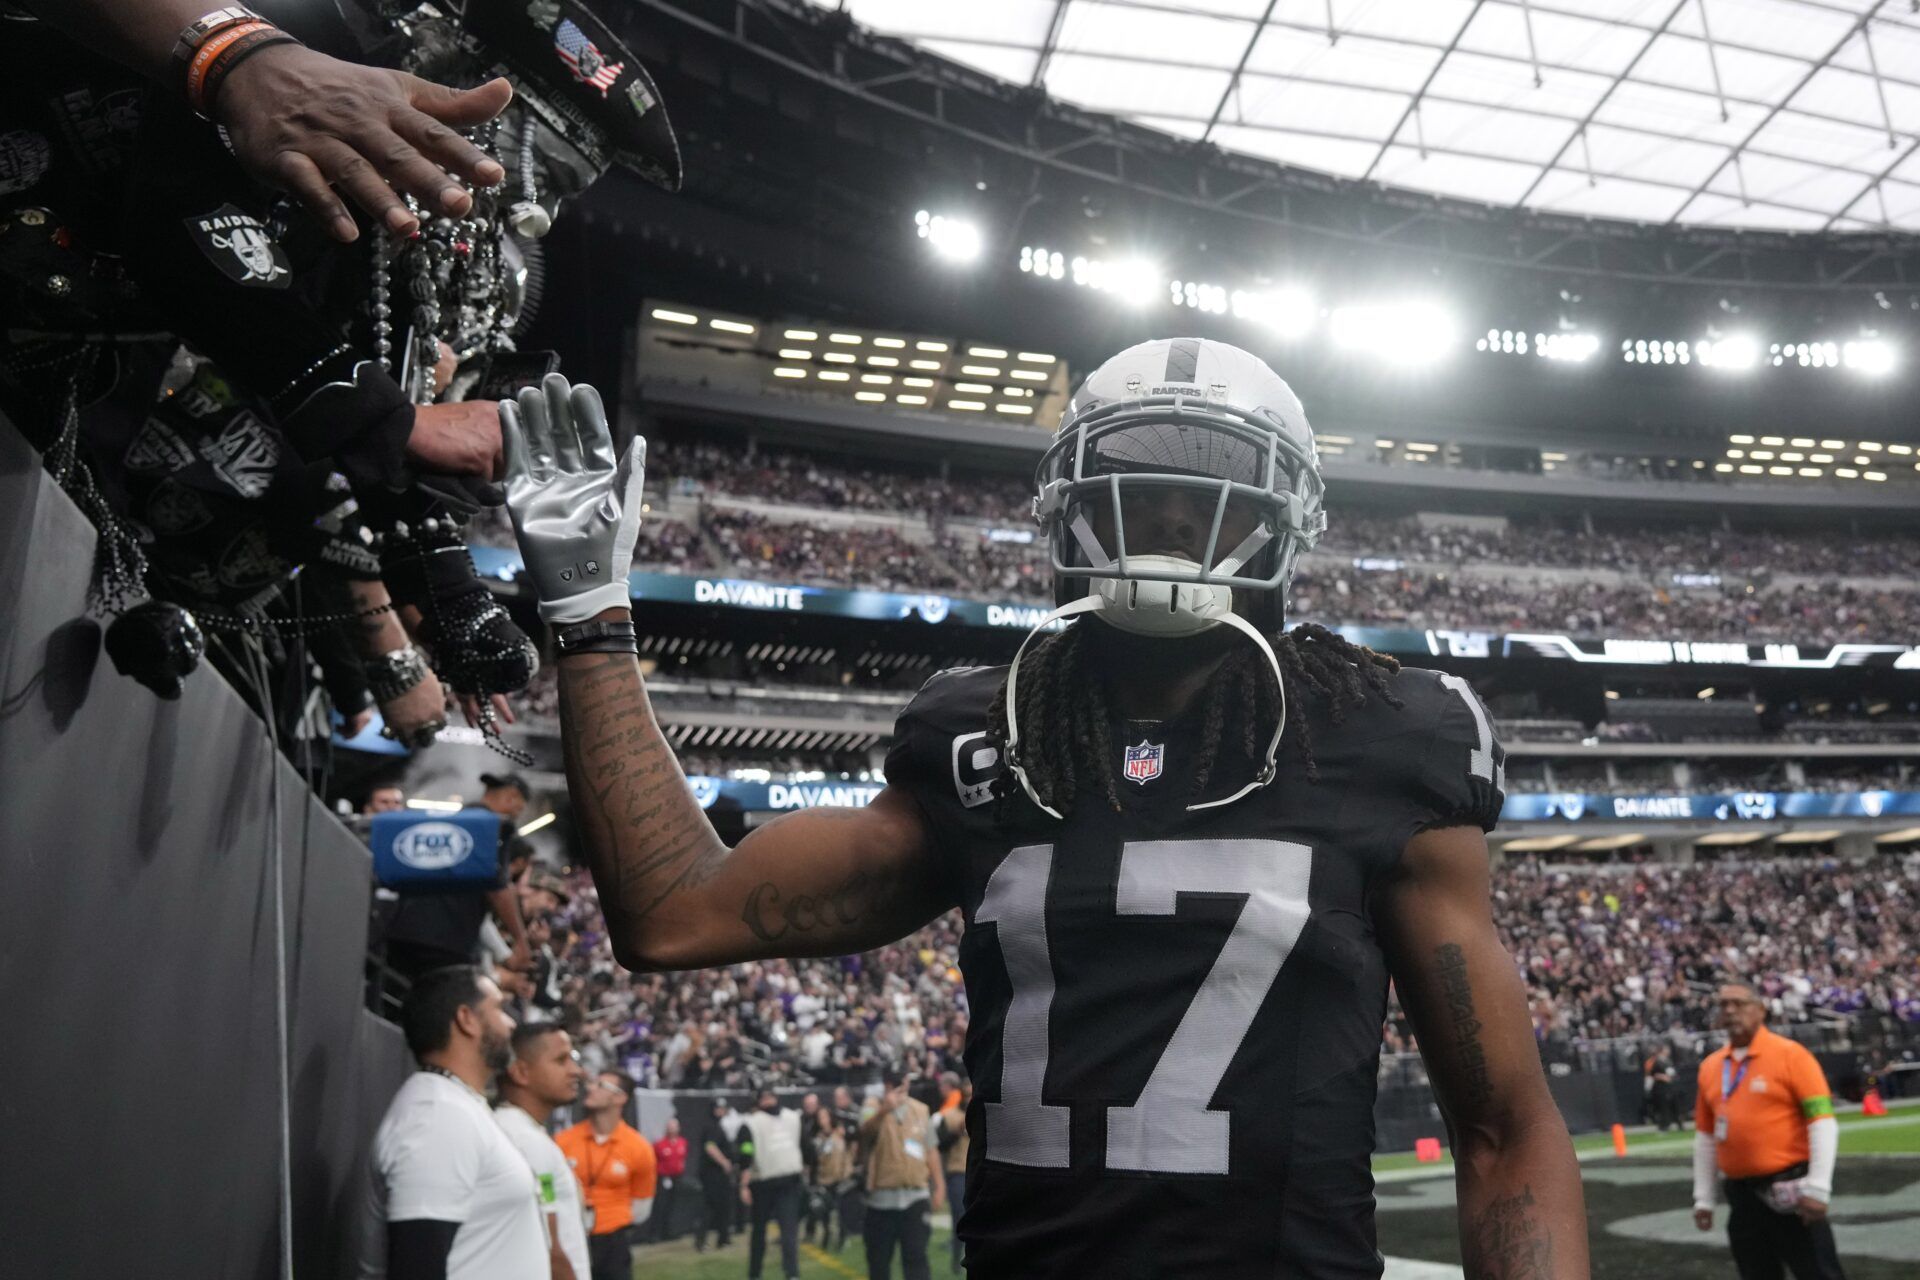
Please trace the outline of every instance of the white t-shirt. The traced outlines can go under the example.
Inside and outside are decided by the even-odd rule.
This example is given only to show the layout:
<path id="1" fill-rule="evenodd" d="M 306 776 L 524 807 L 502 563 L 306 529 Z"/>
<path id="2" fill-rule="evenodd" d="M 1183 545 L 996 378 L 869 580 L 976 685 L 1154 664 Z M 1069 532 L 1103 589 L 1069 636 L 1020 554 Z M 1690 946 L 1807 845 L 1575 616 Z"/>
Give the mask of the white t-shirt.
<path id="1" fill-rule="evenodd" d="M 580 1280 L 585 1280 L 591 1271 L 580 1186 L 564 1155 L 545 1128 L 521 1108 L 504 1103 L 494 1111 L 496 1121 L 528 1163 L 538 1180 L 543 1211 L 555 1219 L 560 1247 Z"/>
<path id="2" fill-rule="evenodd" d="M 745 1125 L 753 1133 L 754 1149 L 752 1165 L 752 1177 L 755 1182 L 802 1173 L 804 1165 L 801 1143 L 801 1114 L 793 1109 L 783 1109 L 776 1113 L 756 1111 L 746 1116 Z"/>
<path id="3" fill-rule="evenodd" d="M 386 1223 L 425 1219 L 460 1223 L 448 1257 L 447 1280 L 545 1280 L 550 1274 L 549 1252 L 534 1173 L 496 1122 L 483 1098 L 459 1081 L 422 1070 L 407 1080 L 396 1094 L 375 1134 L 369 1182 L 368 1225 L 361 1266 L 362 1280 L 382 1280 L 386 1274 Z"/>

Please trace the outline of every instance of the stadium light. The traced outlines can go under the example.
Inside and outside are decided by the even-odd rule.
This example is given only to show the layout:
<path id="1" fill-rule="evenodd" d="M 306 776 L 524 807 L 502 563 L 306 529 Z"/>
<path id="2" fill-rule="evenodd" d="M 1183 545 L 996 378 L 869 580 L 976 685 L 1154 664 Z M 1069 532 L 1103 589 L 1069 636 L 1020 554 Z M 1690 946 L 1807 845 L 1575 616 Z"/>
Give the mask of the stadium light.
<path id="1" fill-rule="evenodd" d="M 1269 291 L 1234 290 L 1229 301 L 1234 317 L 1264 325 L 1281 338 L 1290 339 L 1303 336 L 1312 329 L 1317 318 L 1317 309 L 1311 295 L 1301 288 L 1287 287 Z"/>
<path id="2" fill-rule="evenodd" d="M 1142 258 L 1107 260 L 1075 258 L 1072 265 L 1075 282 L 1111 295 L 1124 306 L 1136 308 L 1148 305 L 1161 290 L 1161 274 L 1155 265 Z"/>
<path id="3" fill-rule="evenodd" d="M 419 798 L 409 798 L 406 803 L 408 808 L 433 812 L 457 812 L 465 806 L 457 799 L 444 801 Z"/>
<path id="4" fill-rule="evenodd" d="M 977 259 L 981 253 L 983 238 L 977 225 L 970 221 L 935 213 L 922 209 L 915 214 L 917 236 L 928 241 L 936 256 L 957 263 L 968 263 Z"/>
<path id="5" fill-rule="evenodd" d="M 553 823 L 557 817 L 557 812 L 550 811 L 517 828 L 517 834 L 523 836 L 539 830 Z"/>
<path id="6" fill-rule="evenodd" d="M 1225 314 L 1229 309 L 1229 292 L 1224 286 L 1177 279 L 1169 282 L 1171 304 L 1178 306 L 1184 306 L 1215 314 Z"/>
<path id="7" fill-rule="evenodd" d="M 1020 269 L 1043 279 L 1062 280 L 1066 276 L 1067 266 L 1065 255 L 1059 251 L 1036 246 L 1024 246 L 1021 252 Z"/>
<path id="8" fill-rule="evenodd" d="M 1537 356 L 1557 361 L 1572 362 L 1583 362 L 1598 352 L 1600 340 L 1597 335 L 1590 333 L 1554 333 L 1535 336 L 1534 350 Z"/>
<path id="9" fill-rule="evenodd" d="M 1349 350 L 1365 351 L 1403 365 L 1420 365 L 1434 362 L 1450 352 L 1455 342 L 1455 323 L 1450 315 L 1432 302 L 1418 301 L 1393 304 L 1376 304 L 1335 308 L 1331 318 L 1331 333 L 1336 345 Z"/>
<path id="10" fill-rule="evenodd" d="M 1495 354 L 1532 355 L 1536 357 L 1565 362 L 1584 362 L 1598 351 L 1600 339 L 1591 333 L 1555 333 L 1535 332 L 1531 336 L 1525 331 L 1491 328 L 1475 342 L 1475 350 Z M 1676 355 L 1677 362 L 1685 364 L 1688 360 L 1685 343 L 1680 343 Z M 1623 353 L 1630 362 L 1636 359 L 1631 344 L 1623 344 Z"/>
<path id="11" fill-rule="evenodd" d="M 1896 363 L 1894 349 L 1890 343 L 1877 339 L 1865 339 L 1844 343 L 1843 358 L 1846 367 L 1865 374 L 1874 375 L 1884 374 L 1891 371 Z"/>
<path id="12" fill-rule="evenodd" d="M 1741 334 L 1712 340 L 1702 339 L 1694 345 L 1693 351 L 1701 363 L 1710 367 L 1732 371 L 1743 371 L 1752 368 L 1759 358 L 1760 346 L 1750 335 Z"/>

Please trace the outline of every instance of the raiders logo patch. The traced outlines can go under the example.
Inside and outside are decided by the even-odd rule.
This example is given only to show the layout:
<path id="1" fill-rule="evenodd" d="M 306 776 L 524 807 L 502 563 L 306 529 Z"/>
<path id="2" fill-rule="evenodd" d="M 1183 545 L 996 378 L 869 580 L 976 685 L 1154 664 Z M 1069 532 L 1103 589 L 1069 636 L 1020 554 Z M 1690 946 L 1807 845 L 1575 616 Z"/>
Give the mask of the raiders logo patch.
<path id="1" fill-rule="evenodd" d="M 0 134 L 0 194 L 9 194 L 25 190 L 37 184 L 49 169 L 51 158 L 50 146 L 45 135 L 27 130 L 11 130 Z"/>
<path id="2" fill-rule="evenodd" d="M 236 283 L 253 287 L 285 289 L 291 282 L 291 269 L 287 257 L 259 219 L 229 203 L 211 212 L 186 218 L 183 222 L 195 242 L 209 261 Z"/>
<path id="3" fill-rule="evenodd" d="M 225 586 L 235 589 L 253 589 L 277 578 L 289 568 L 271 549 L 264 530 L 256 526 L 247 528 L 234 538 L 221 555 L 217 570 L 220 580 Z"/>
<path id="4" fill-rule="evenodd" d="M 266 425 L 250 411 L 240 410 L 226 423 L 218 436 L 200 442 L 201 455 L 223 479 L 245 498 L 256 499 L 266 492 L 271 483 L 279 455 L 278 443 Z"/>
<path id="5" fill-rule="evenodd" d="M 195 455 L 190 445 L 158 418 L 148 418 L 123 457 L 124 464 L 132 471 L 152 471 L 169 472 L 176 471 L 192 462 Z"/>
<path id="6" fill-rule="evenodd" d="M 198 494 L 170 480 L 166 480 L 156 487 L 146 500 L 145 509 L 148 524 L 160 535 L 177 536 L 190 532 L 211 522 L 212 514 Z"/>

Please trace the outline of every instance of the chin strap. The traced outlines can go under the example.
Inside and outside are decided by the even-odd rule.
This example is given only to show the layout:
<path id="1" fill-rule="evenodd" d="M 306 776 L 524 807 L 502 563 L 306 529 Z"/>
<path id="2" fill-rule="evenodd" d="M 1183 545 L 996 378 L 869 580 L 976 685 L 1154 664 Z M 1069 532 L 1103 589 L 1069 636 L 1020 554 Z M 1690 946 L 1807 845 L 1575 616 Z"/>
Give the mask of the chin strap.
<path id="1" fill-rule="evenodd" d="M 1006 689 L 1006 711 L 1008 730 L 1006 761 L 1031 803 L 1056 820 L 1063 820 L 1063 814 L 1039 797 L 1019 756 L 1020 730 L 1017 718 L 1017 682 L 1020 663 L 1029 645 L 1055 622 L 1101 611 L 1107 601 L 1097 593 L 1091 593 L 1051 611 L 1031 630 L 1017 651 L 1009 668 Z M 1263 766 L 1254 779 L 1226 798 L 1186 806 L 1188 813 L 1228 805 L 1269 784 L 1277 774 L 1276 759 L 1285 728 L 1287 711 L 1284 680 L 1278 660 L 1265 636 L 1239 615 L 1227 612 L 1216 621 L 1235 628 L 1251 639 L 1274 673 L 1280 698 L 1280 715 L 1268 745 Z"/>
<path id="2" fill-rule="evenodd" d="M 1277 774 L 1277 756 L 1284 732 L 1287 715 L 1285 684 L 1279 663 L 1266 637 L 1256 628 L 1237 614 L 1228 613 L 1218 618 L 1220 622 L 1238 629 L 1252 641 L 1267 662 L 1275 677 L 1280 701 L 1280 714 L 1266 750 L 1264 762 L 1258 774 L 1239 790 L 1222 799 L 1187 805 L 1187 811 L 1192 812 L 1228 805 L 1269 784 Z"/>
<path id="3" fill-rule="evenodd" d="M 1096 593 L 1090 593 L 1055 609 L 1038 622 L 1019 647 L 1009 668 L 1006 691 L 1006 709 L 1008 728 L 1006 748 L 1007 762 L 1025 793 L 1035 806 L 1057 820 L 1063 820 L 1063 815 L 1039 797 L 1019 759 L 1020 732 L 1017 717 L 1017 680 L 1020 663 L 1029 645 L 1055 622 L 1064 620 L 1080 614 L 1095 612 L 1104 607 L 1105 600 Z"/>

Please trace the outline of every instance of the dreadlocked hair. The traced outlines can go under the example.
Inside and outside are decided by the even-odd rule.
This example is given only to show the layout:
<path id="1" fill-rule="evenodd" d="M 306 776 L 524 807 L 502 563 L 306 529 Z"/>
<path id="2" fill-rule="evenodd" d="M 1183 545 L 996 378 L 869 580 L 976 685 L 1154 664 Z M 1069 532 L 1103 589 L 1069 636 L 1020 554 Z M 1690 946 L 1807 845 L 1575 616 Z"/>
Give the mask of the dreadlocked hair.
<path id="1" fill-rule="evenodd" d="M 1039 797 L 1064 813 L 1084 779 L 1097 785 L 1114 809 L 1121 807 L 1111 726 L 1115 720 L 1107 677 L 1089 657 L 1086 624 L 1076 624 L 1035 640 L 1023 659 L 1017 712 L 1022 729 L 1021 763 Z M 1395 709 L 1403 705 L 1390 685 L 1401 664 L 1395 659 L 1354 643 L 1318 624 L 1304 623 L 1271 640 L 1291 705 L 1300 708 L 1309 689 L 1325 698 L 1330 722 L 1335 725 L 1374 695 Z M 1248 762 L 1260 763 L 1282 704 L 1271 671 L 1255 648 L 1239 645 L 1224 660 L 1202 694 L 1202 745 L 1192 773 L 1191 796 L 1203 796 L 1223 750 L 1237 751 Z M 1295 714 L 1288 729 L 1297 736 L 1309 782 L 1318 780 L 1308 716 Z M 1005 754 L 1008 732 L 1004 681 L 993 702 L 989 739 Z"/>

